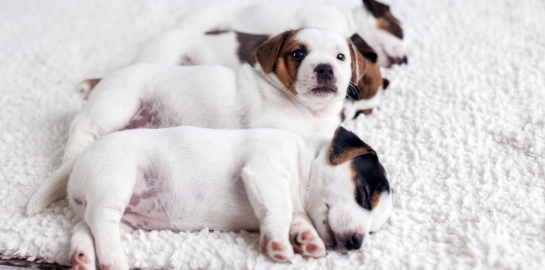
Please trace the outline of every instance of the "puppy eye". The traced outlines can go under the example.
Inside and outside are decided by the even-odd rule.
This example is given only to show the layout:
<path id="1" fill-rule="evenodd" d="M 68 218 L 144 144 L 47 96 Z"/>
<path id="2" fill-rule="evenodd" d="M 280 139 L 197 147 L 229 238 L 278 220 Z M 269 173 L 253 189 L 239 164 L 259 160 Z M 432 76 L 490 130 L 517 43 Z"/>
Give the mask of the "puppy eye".
<path id="1" fill-rule="evenodd" d="M 299 61 L 303 59 L 306 55 L 305 51 L 302 50 L 302 49 L 298 49 L 294 51 L 291 54 L 291 55 L 294 59 Z"/>
<path id="2" fill-rule="evenodd" d="M 338 60 L 343 61 L 345 60 L 345 58 L 344 54 L 338 54 L 337 57 Z"/>

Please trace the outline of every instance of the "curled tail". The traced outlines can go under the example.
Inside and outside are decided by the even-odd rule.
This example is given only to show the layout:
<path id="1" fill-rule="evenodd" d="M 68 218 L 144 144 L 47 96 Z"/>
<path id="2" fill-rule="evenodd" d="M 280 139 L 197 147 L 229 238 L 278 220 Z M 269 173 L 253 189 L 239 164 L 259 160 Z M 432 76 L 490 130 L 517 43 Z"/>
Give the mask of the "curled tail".
<path id="1" fill-rule="evenodd" d="M 87 100 L 90 93 L 94 88 L 100 81 L 102 79 L 98 78 L 94 78 L 92 79 L 88 79 L 83 81 L 76 85 L 75 90 L 82 98 L 82 99 Z"/>
<path id="2" fill-rule="evenodd" d="M 35 194 L 31 197 L 30 201 L 27 206 L 27 210 L 26 212 L 28 216 L 32 216 L 42 211 L 52 203 L 66 196 L 66 189 L 69 177 L 73 169 L 76 158 L 72 160 L 62 165 L 58 170 L 54 172 L 52 176 L 45 181 L 39 188 Z"/>

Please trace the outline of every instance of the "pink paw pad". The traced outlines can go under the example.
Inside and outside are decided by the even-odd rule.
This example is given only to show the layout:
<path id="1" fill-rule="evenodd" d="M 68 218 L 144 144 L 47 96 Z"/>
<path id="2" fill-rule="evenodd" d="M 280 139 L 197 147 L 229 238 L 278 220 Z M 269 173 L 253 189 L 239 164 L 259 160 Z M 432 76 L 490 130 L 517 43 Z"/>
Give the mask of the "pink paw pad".
<path id="1" fill-rule="evenodd" d="M 90 262 L 89 258 L 82 253 L 76 251 L 71 255 L 70 260 L 72 267 L 72 269 L 79 270 L 83 270 L 87 268 L 82 264 L 87 264 Z"/>

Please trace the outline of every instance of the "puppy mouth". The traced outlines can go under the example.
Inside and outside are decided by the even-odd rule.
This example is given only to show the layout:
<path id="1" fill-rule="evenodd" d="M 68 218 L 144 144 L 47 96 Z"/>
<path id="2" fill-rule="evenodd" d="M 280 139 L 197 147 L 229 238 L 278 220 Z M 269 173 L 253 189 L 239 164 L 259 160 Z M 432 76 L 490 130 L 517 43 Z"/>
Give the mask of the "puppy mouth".
<path id="1" fill-rule="evenodd" d="M 319 97 L 323 97 L 331 95 L 337 93 L 337 89 L 335 88 L 324 85 L 322 85 L 311 89 L 312 94 Z"/>

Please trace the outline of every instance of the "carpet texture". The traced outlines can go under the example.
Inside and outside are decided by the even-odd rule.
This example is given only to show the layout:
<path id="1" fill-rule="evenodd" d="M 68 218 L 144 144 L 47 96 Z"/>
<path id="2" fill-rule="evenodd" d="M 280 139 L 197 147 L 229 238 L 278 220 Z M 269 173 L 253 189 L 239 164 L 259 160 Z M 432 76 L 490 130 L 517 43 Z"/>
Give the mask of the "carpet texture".
<path id="1" fill-rule="evenodd" d="M 258 234 L 245 232 L 207 232 L 137 231 L 123 235 L 123 243 L 131 268 L 243 268 L 315 269 L 324 268 L 347 269 L 441 269 L 448 268 L 545 269 L 545 106 L 545 18 L 545 0 L 512 0 L 394 0 L 388 1 L 394 14 L 403 22 L 410 65 L 384 70 L 384 74 L 391 82 L 379 109 L 346 125 L 377 150 L 390 178 L 394 191 L 394 210 L 390 220 L 383 229 L 367 239 L 362 249 L 346 254 L 331 252 L 324 259 L 305 259 L 297 255 L 291 264 L 276 264 L 258 253 Z M 76 83 L 88 77 L 99 76 L 129 63 L 143 42 L 174 26 L 185 13 L 210 1 L 124 0 L 113 1 L 3 0 L 0 4 L 0 235 L 0 253 L 2 258 L 26 258 L 68 264 L 69 237 L 76 218 L 64 201 L 57 202 L 43 213 L 33 217 L 23 214 L 29 198 L 42 182 L 59 166 L 71 119 L 80 111 L 84 103 L 73 90 Z"/>

